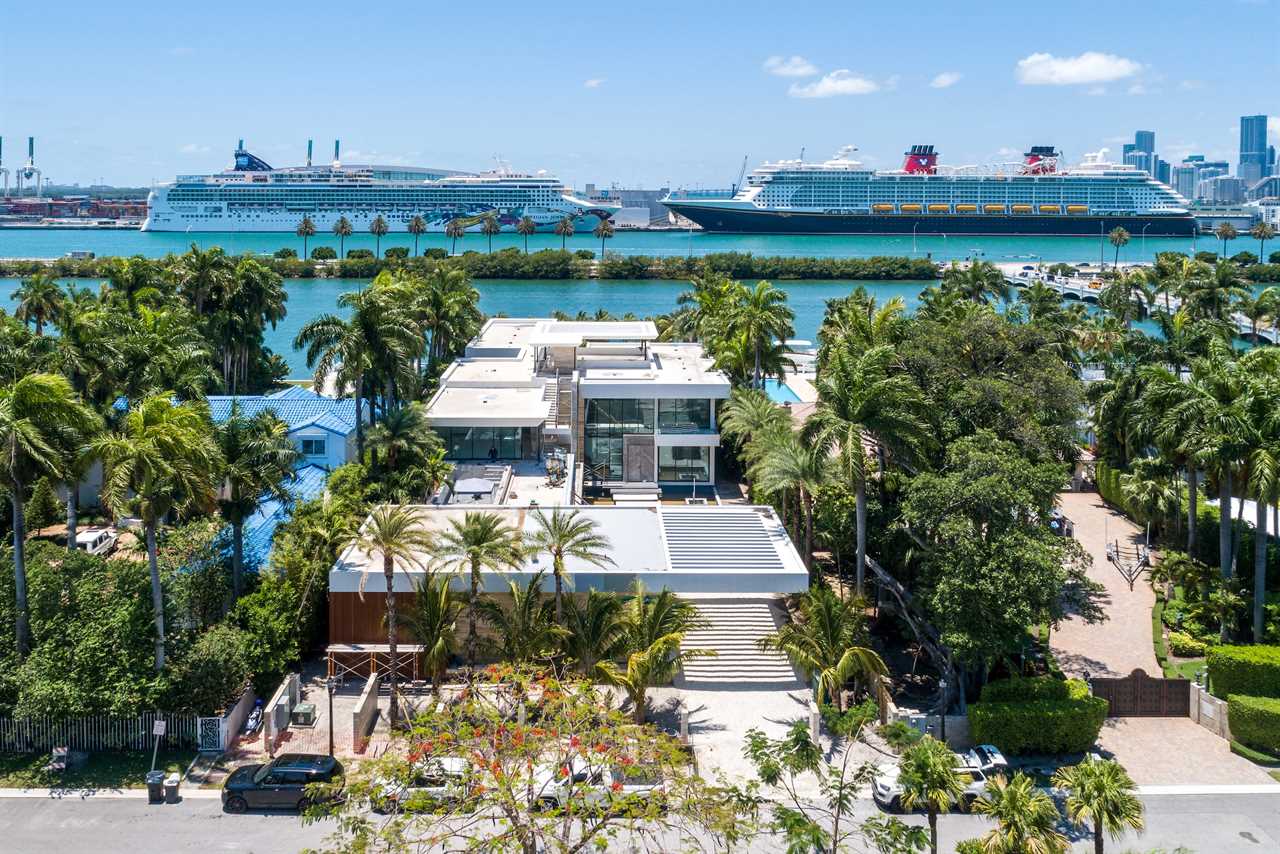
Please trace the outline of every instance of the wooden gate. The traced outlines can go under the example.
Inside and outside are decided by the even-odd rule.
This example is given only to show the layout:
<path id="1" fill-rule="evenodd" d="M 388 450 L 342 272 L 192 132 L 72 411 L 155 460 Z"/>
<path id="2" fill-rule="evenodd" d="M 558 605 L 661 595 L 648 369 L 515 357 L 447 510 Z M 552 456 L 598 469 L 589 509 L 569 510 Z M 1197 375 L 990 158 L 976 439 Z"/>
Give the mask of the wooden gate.
<path id="1" fill-rule="evenodd" d="M 1190 680 L 1155 678 L 1149 676 L 1141 669 L 1136 669 L 1126 678 L 1095 678 L 1091 680 L 1093 695 L 1108 700 L 1109 706 L 1108 717 L 1149 716 L 1172 717 L 1185 717 L 1190 715 Z"/>

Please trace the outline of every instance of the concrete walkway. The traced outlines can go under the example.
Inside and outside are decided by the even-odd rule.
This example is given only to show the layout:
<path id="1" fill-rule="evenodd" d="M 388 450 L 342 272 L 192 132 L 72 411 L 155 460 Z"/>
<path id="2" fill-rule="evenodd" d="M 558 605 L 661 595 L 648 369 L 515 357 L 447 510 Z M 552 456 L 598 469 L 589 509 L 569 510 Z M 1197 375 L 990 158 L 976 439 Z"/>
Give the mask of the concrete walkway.
<path id="1" fill-rule="evenodd" d="M 1086 671 L 1096 677 L 1125 677 L 1138 668 L 1157 678 L 1162 672 L 1155 658 L 1151 633 L 1151 613 L 1156 599 L 1145 574 L 1136 582 L 1132 591 L 1117 569 L 1107 560 L 1106 543 L 1119 540 L 1122 548 L 1129 551 L 1143 542 L 1143 532 L 1125 517 L 1107 506 L 1096 492 L 1067 492 L 1059 495 L 1059 504 L 1064 514 L 1074 523 L 1076 538 L 1093 559 L 1087 576 L 1105 587 L 1099 603 L 1107 616 L 1102 623 L 1088 624 L 1076 616 L 1066 621 L 1051 635 L 1051 648 L 1064 672 L 1071 677 L 1082 677 Z"/>

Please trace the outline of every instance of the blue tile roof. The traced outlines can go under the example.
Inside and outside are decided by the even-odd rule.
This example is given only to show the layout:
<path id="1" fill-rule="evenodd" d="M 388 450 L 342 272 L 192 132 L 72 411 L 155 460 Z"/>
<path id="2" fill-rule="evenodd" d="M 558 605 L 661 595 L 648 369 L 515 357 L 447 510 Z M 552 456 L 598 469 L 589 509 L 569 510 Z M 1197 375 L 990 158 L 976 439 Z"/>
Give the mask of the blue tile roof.
<path id="1" fill-rule="evenodd" d="M 265 563 L 269 556 L 275 531 L 280 524 L 290 518 L 292 511 L 292 504 L 273 499 L 266 499 L 261 502 L 257 511 L 244 522 L 244 561 L 246 568 L 251 570 Z M 296 469 L 294 479 L 285 485 L 293 502 L 309 501 L 319 497 L 323 494 L 328 473 L 324 468 L 314 465 L 306 464 Z"/>
<path id="2" fill-rule="evenodd" d="M 331 431 L 346 435 L 354 431 L 356 422 L 354 400 L 349 398 L 338 399 L 325 397 L 295 386 L 288 386 L 284 390 L 265 395 L 240 396 L 216 395 L 207 397 L 212 417 L 216 423 L 230 419 L 233 406 L 238 406 L 243 415 L 252 416 L 264 410 L 271 410 L 288 425 L 290 432 L 305 426 L 319 426 Z"/>

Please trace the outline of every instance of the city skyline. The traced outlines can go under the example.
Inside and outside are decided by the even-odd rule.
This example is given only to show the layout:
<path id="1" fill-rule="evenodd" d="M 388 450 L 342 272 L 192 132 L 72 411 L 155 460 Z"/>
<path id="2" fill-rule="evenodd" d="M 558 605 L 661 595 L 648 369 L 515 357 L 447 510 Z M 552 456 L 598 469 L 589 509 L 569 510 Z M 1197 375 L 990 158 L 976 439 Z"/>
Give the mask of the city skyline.
<path id="1" fill-rule="evenodd" d="M 641 21 L 619 9 L 593 10 L 563 21 L 526 8 L 501 9 L 483 20 L 465 11 L 389 5 L 370 17 L 324 2 L 303 19 L 284 9 L 256 9 L 253 25 L 210 28 L 200 11 L 157 6 L 126 19 L 85 2 L 60 4 L 56 21 L 42 8 L 17 9 L 0 40 L 0 128 L 9 169 L 25 160 L 26 136 L 36 136 L 36 162 L 58 183 L 141 185 L 228 166 L 237 139 L 274 166 L 302 163 L 308 137 L 327 158 L 335 137 L 343 140 L 344 160 L 483 170 L 499 155 L 520 171 L 548 170 L 572 185 L 729 186 L 742 166 L 780 158 L 826 159 L 841 144 L 854 143 L 867 166 L 893 169 L 911 144 L 933 143 L 947 165 L 1013 160 L 1032 144 L 1054 144 L 1070 163 L 1105 146 L 1116 161 L 1137 127 L 1156 131 L 1158 156 L 1174 165 L 1193 152 L 1237 164 L 1241 116 L 1273 112 L 1263 91 L 1242 81 L 1273 79 L 1280 67 L 1274 44 L 1240 35 L 1239 16 L 1276 20 L 1280 7 L 1267 1 L 1232 4 L 1230 16 L 1199 16 L 1190 28 L 1173 7 L 1158 19 L 1140 11 L 1089 3 L 1047 28 L 1043 19 L 1028 20 L 1016 4 L 996 4 L 982 17 L 941 8 L 907 27 L 896 10 L 793 4 L 782 27 L 768 4 L 696 8 L 658 2 Z M 1196 47 L 1216 34 L 1234 39 L 1229 63 Z M 1280 118 L 1271 115 L 1267 141 L 1275 145 Z M 49 62 L 51 51 L 78 57 L 78 62 Z M 97 56 L 111 73 L 85 73 Z M 1108 27 L 1095 27 L 1094 6 L 1108 15 Z M 57 29 L 55 41 L 20 36 Z"/>

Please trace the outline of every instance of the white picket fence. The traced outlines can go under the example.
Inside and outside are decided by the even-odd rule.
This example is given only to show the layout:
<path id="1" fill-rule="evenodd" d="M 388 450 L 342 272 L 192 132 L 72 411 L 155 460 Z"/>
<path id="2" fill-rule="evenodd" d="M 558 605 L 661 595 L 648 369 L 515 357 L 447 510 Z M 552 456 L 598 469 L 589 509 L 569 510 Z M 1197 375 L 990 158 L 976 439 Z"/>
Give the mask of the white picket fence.
<path id="1" fill-rule="evenodd" d="M 0 717 L 0 752 L 21 753 L 38 753 L 61 747 L 86 751 L 119 750 L 149 750 L 154 744 L 153 728 L 156 720 L 166 720 L 166 735 L 162 738 L 161 747 L 196 747 L 198 731 L 197 715 L 189 713 L 147 712 L 134 717 L 103 715 L 59 720 L 41 717 L 12 719 Z"/>

